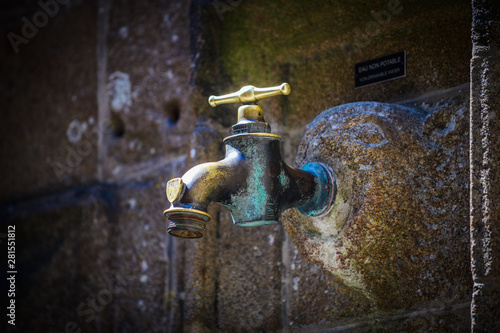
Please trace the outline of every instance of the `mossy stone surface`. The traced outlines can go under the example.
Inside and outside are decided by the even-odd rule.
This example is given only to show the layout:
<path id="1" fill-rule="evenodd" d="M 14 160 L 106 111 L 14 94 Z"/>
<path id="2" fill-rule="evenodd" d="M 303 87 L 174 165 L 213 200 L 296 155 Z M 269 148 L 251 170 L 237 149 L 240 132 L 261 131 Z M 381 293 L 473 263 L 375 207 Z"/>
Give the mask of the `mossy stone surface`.
<path id="1" fill-rule="evenodd" d="M 397 0 L 368 2 L 360 1 L 349 2 L 335 1 L 277 1 L 244 1 L 219 15 L 215 15 L 215 6 L 207 6 L 206 10 L 212 26 L 211 47 L 216 50 L 209 55 L 212 62 L 202 64 L 195 75 L 196 81 L 210 84 L 211 94 L 221 94 L 230 92 L 248 84 L 266 87 L 288 81 L 292 88 L 292 94 L 276 108 L 271 102 L 261 101 L 269 121 L 294 128 L 303 126 L 324 110 L 336 105 L 350 102 L 368 100 L 384 101 L 399 100 L 437 89 L 449 88 L 468 82 L 470 51 L 470 2 L 465 1 L 423 2 Z M 372 86 L 354 89 L 354 64 L 404 50 L 407 54 L 407 73 L 406 77 Z M 215 66 L 216 70 L 208 71 L 207 66 Z M 211 112 L 200 108 L 199 112 Z"/>

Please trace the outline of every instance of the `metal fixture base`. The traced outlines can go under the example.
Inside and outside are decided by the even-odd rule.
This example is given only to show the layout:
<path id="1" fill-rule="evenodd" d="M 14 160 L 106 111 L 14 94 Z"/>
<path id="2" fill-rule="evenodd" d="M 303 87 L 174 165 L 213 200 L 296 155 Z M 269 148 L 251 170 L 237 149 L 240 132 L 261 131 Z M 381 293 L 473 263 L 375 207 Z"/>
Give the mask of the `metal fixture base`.
<path id="1" fill-rule="evenodd" d="M 167 229 L 169 233 L 174 236 L 184 238 L 199 238 L 204 235 L 206 224 L 211 218 L 209 214 L 199 210 L 184 208 L 172 208 L 164 211 L 164 215 L 168 218 L 169 221 Z"/>
<path id="2" fill-rule="evenodd" d="M 316 176 L 315 180 L 317 183 L 317 190 L 313 198 L 305 204 L 299 207 L 298 208 L 301 213 L 308 216 L 321 217 L 326 215 L 332 207 L 335 200 L 337 188 L 335 178 L 331 169 L 327 166 L 321 163 L 308 163 L 301 167 L 301 169 L 310 173 Z"/>

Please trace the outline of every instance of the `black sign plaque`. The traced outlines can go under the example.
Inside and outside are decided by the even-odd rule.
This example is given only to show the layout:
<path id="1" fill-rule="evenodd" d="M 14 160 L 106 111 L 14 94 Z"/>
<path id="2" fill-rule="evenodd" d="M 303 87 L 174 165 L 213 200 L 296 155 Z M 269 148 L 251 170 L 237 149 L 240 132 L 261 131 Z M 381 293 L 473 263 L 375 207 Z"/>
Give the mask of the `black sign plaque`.
<path id="1" fill-rule="evenodd" d="M 382 82 L 406 76 L 406 55 L 405 50 L 397 53 L 359 63 L 355 64 L 355 88 L 357 88 Z"/>

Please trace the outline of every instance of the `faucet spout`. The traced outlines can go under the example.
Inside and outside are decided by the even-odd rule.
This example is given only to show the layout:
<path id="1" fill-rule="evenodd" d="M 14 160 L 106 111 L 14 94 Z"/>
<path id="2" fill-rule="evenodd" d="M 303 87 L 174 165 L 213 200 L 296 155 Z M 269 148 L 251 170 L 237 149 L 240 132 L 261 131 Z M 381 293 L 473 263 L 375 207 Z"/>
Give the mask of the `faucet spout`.
<path id="1" fill-rule="evenodd" d="M 223 201 L 227 198 L 228 194 L 236 191 L 241 185 L 235 180 L 243 178 L 246 171 L 244 157 L 237 152 L 232 152 L 221 161 L 215 162 L 204 163 L 194 167 L 187 172 L 182 178 L 183 183 L 187 186 L 184 195 L 180 199 L 178 205 L 185 208 L 192 208 L 206 211 L 208 206 L 212 201 L 219 202 Z"/>
<path id="2" fill-rule="evenodd" d="M 172 204 L 170 208 L 163 213 L 169 220 L 168 229 L 169 233 L 175 236 L 186 238 L 198 238 L 204 236 L 205 224 L 212 218 L 207 211 L 208 206 L 212 201 L 219 202 L 224 201 L 228 194 L 235 191 L 239 184 L 231 180 L 244 178 L 245 169 L 244 166 L 244 157 L 236 151 L 228 152 L 223 160 L 216 162 L 203 163 L 194 167 L 187 172 L 180 178 L 175 178 L 169 181 L 166 189 L 167 197 Z"/>
<path id="3" fill-rule="evenodd" d="M 207 211 L 208 205 L 212 202 L 217 202 L 229 210 L 236 226 L 257 226 L 277 223 L 282 211 L 296 206 L 303 214 L 316 216 L 326 213 L 333 203 L 335 195 L 335 184 L 333 176 L 328 167 L 318 163 L 308 163 L 300 170 L 289 166 L 282 160 L 279 147 L 280 136 L 269 133 L 249 133 L 232 135 L 224 140 L 226 147 L 226 157 L 221 161 L 201 164 L 192 168 L 181 178 L 172 179 L 167 185 L 167 196 L 172 206 L 163 213 L 169 219 L 168 232 L 175 236 L 187 238 L 197 238 L 203 236 L 206 224 L 211 218 Z"/>

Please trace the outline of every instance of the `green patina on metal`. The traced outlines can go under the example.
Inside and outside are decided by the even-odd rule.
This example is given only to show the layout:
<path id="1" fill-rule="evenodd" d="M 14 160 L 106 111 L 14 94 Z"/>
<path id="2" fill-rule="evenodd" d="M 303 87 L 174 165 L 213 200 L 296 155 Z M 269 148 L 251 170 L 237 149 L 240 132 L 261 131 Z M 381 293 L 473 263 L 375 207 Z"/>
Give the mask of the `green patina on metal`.
<path id="1" fill-rule="evenodd" d="M 268 207 L 273 205 L 271 196 L 270 196 L 266 187 L 266 171 L 269 160 L 264 154 L 260 153 L 263 149 L 259 149 L 258 139 L 248 138 L 238 144 L 248 166 L 249 173 L 246 182 L 248 186 L 241 188 L 238 192 L 231 195 L 229 203 L 224 205 L 230 210 L 235 224 L 241 226 L 256 226 L 277 223 L 273 214 L 268 214 Z M 268 140 L 267 137 L 259 140 Z M 233 145 L 231 149 L 235 149 Z"/>
<path id="2" fill-rule="evenodd" d="M 319 163 L 310 163 L 299 169 L 288 166 L 281 158 L 280 147 L 280 136 L 270 133 L 270 126 L 265 121 L 261 107 L 253 103 L 263 98 L 287 93 L 291 90 L 287 82 L 279 86 L 268 88 L 259 88 L 247 86 L 234 93 L 221 96 L 213 96 L 208 100 L 212 106 L 240 101 L 246 103 L 238 112 L 239 121 L 233 128 L 233 135 L 224 139 L 226 150 L 226 157 L 219 162 L 205 163 L 194 167 L 182 177 L 171 180 L 167 185 L 167 193 L 172 206 L 163 213 L 169 220 L 168 232 L 175 236 L 187 238 L 197 238 L 203 236 L 206 222 L 211 218 L 207 211 L 208 204 L 213 201 L 225 206 L 230 212 L 236 226 L 256 226 L 278 223 L 281 213 L 286 209 L 296 207 L 304 214 L 311 216 L 320 216 L 327 213 L 333 204 L 335 196 L 335 184 L 331 169 Z"/>

